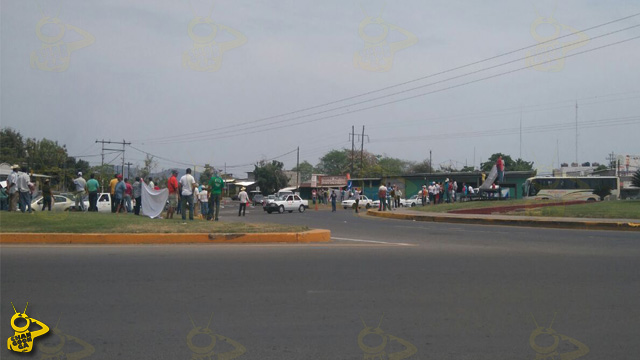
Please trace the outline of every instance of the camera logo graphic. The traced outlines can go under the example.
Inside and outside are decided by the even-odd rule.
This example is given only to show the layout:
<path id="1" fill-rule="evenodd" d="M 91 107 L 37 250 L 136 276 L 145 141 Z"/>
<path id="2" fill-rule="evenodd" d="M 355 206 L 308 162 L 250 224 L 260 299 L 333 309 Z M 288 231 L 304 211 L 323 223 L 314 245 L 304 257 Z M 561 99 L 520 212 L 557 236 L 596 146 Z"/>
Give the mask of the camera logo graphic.
<path id="1" fill-rule="evenodd" d="M 25 310 L 21 313 L 17 312 L 12 302 L 12 306 L 15 314 L 11 317 L 11 325 L 14 331 L 14 336 L 7 339 L 7 345 L 9 350 L 21 353 L 27 353 L 33 350 L 35 338 L 45 334 L 49 331 L 49 327 L 37 319 L 29 317 L 26 313 L 26 310 L 28 306 L 28 301 Z M 38 325 L 41 329 L 33 331 L 28 330 L 32 324 Z"/>

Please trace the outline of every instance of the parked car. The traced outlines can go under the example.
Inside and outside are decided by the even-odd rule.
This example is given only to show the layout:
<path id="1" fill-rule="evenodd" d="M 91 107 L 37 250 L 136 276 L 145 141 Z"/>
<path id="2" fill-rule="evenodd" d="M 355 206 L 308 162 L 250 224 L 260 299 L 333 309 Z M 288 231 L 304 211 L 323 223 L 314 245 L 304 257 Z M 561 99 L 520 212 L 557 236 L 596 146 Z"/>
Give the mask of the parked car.
<path id="1" fill-rule="evenodd" d="M 401 199 L 400 201 L 400 205 L 406 207 L 414 207 L 418 205 L 418 204 L 422 204 L 422 200 L 417 194 L 415 195 L 414 195 L 408 199 Z"/>
<path id="2" fill-rule="evenodd" d="M 309 207 L 308 200 L 303 200 L 297 195 L 292 194 L 280 198 L 268 201 L 263 208 L 263 210 L 270 214 L 274 212 L 283 213 L 287 211 L 291 214 L 294 210 L 298 210 L 301 214 Z"/>
<path id="3" fill-rule="evenodd" d="M 54 194 L 51 208 L 52 211 L 67 211 L 72 210 L 75 206 L 75 198 L 68 195 Z M 42 196 L 38 196 L 33 200 L 31 205 L 33 210 L 37 211 L 41 211 L 44 200 Z M 87 201 L 83 201 L 86 208 L 88 209 L 89 204 L 87 199 Z"/>
<path id="4" fill-rule="evenodd" d="M 252 203 L 254 206 L 257 205 L 262 205 L 263 203 L 264 197 L 265 196 L 260 193 L 257 193 L 253 195 L 252 199 Z"/>
<path id="5" fill-rule="evenodd" d="M 373 201 L 365 196 L 366 195 L 360 195 L 359 208 L 362 207 L 371 208 L 373 205 Z M 342 205 L 344 209 L 350 208 L 354 208 L 355 206 L 355 199 L 350 199 L 342 201 L 341 205 Z"/>

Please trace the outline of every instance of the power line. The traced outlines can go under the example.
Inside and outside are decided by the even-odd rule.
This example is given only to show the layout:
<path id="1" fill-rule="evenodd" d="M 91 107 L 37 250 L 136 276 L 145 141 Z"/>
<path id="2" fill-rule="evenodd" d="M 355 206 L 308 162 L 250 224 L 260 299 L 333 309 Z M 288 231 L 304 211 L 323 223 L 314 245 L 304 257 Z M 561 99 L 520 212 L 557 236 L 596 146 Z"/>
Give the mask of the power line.
<path id="1" fill-rule="evenodd" d="M 443 88 L 398 99 L 357 109 L 353 110 L 349 110 L 345 112 L 309 120 L 300 121 L 300 122 L 273 127 L 267 130 L 259 130 L 237 134 L 208 138 L 208 140 L 218 139 L 250 134 L 260 132 L 276 130 L 282 128 L 309 123 L 363 111 L 417 98 L 436 93 L 442 92 L 498 77 L 524 70 L 529 69 L 529 66 L 522 67 L 496 74 L 454 85 Z M 563 56 L 565 59 L 571 57 L 585 54 L 591 52 L 627 42 L 640 38 L 640 36 L 633 37 L 579 52 Z M 539 63 L 541 65 L 558 60 L 559 59 L 553 59 Z M 191 141 L 198 141 L 192 139 Z"/>
<path id="2" fill-rule="evenodd" d="M 246 125 L 250 125 L 255 126 L 256 123 L 271 120 L 277 118 L 291 115 L 351 100 L 376 93 L 402 86 L 419 81 L 458 70 L 499 58 L 532 48 L 570 36 L 574 36 L 574 33 L 569 34 L 534 44 L 494 56 L 460 66 L 400 83 L 337 100 L 310 107 L 305 108 L 281 114 L 255 120 L 243 122 L 214 129 L 164 137 L 143 139 L 147 141 L 156 141 L 166 139 L 174 139 L 177 137 L 182 137 L 194 135 L 202 135 L 203 133 L 218 132 L 225 129 L 234 128 Z M 636 13 L 631 15 L 587 28 L 578 32 L 585 32 L 618 22 L 626 20 L 640 15 L 640 13 Z M 638 26 L 638 25 L 619 30 L 592 38 L 590 39 L 572 43 L 561 47 L 552 49 L 538 54 L 539 55 L 569 46 L 574 46 L 578 43 L 606 36 Z M 312 116 L 313 114 L 305 116 Z M 522 59 L 516 60 L 521 61 Z"/>
<path id="3" fill-rule="evenodd" d="M 521 130 L 518 126 L 513 128 L 495 129 L 476 131 L 460 132 L 445 134 L 439 134 L 420 136 L 384 138 L 372 141 L 375 143 L 417 141 L 445 139 L 446 140 L 454 138 L 463 138 L 489 136 L 498 136 L 516 134 Z M 611 126 L 630 125 L 628 124 L 640 123 L 640 116 L 624 117 L 594 120 L 581 122 L 581 128 L 593 128 Z M 521 128 L 523 133 L 533 133 L 564 130 L 571 130 L 575 128 L 575 122 L 564 123 L 545 125 L 540 125 Z"/>

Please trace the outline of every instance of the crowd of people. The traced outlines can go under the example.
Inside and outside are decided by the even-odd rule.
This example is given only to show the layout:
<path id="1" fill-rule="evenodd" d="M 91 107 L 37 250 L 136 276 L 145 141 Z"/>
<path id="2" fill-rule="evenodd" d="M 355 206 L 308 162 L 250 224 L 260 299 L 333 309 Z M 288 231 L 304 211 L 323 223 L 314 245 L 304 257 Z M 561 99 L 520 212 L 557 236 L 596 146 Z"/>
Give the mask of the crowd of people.
<path id="1" fill-rule="evenodd" d="M 36 185 L 31 179 L 28 167 L 21 167 L 18 165 L 14 165 L 11 167 L 12 171 L 8 176 L 5 187 L 0 186 L 0 206 L 2 210 L 27 212 L 32 213 L 32 198 L 36 189 Z"/>

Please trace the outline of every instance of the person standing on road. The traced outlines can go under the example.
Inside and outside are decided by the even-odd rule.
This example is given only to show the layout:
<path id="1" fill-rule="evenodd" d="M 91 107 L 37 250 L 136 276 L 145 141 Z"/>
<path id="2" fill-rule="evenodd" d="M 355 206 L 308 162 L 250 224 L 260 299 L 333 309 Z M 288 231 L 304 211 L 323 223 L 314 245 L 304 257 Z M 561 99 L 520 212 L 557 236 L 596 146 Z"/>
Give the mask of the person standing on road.
<path id="1" fill-rule="evenodd" d="M 142 181 L 140 177 L 136 177 L 133 186 L 133 196 L 135 200 L 134 213 L 136 215 L 140 215 L 141 202 L 142 186 Z"/>
<path id="2" fill-rule="evenodd" d="M 354 190 L 355 208 L 355 213 L 359 213 L 359 207 L 360 193 L 357 187 Z"/>
<path id="3" fill-rule="evenodd" d="M 19 199 L 19 193 L 17 184 L 19 176 L 19 165 L 16 164 L 12 166 L 12 171 L 9 175 L 7 179 L 7 190 L 9 198 L 9 207 L 8 211 L 15 211 L 18 205 Z"/>
<path id="4" fill-rule="evenodd" d="M 114 213 L 116 212 L 117 205 L 115 201 L 114 202 L 115 196 L 115 190 L 116 186 L 118 183 L 118 174 L 114 174 L 114 178 L 110 180 L 109 184 L 111 200 L 111 212 Z"/>
<path id="5" fill-rule="evenodd" d="M 389 206 L 388 206 L 390 210 L 392 210 L 396 208 L 395 203 L 396 192 L 395 187 L 396 189 L 395 183 L 388 188 L 387 199 L 388 197 Z"/>
<path id="6" fill-rule="evenodd" d="M 332 190 L 330 197 L 332 208 L 332 212 L 336 212 L 336 205 L 337 195 L 335 190 Z"/>
<path id="7" fill-rule="evenodd" d="M 152 177 L 149 177 L 148 180 L 148 185 L 150 188 L 155 190 L 155 185 L 153 181 Z"/>
<path id="8" fill-rule="evenodd" d="M 116 185 L 115 190 L 116 208 L 116 212 L 119 216 L 121 210 L 124 210 L 125 214 L 127 211 L 124 201 L 125 194 L 126 190 L 126 186 L 124 182 L 123 181 L 122 175 L 118 174 L 117 177 L 118 182 Z"/>
<path id="9" fill-rule="evenodd" d="M 457 181 L 453 180 L 452 185 L 453 189 L 452 190 L 452 201 L 455 202 L 456 202 L 457 198 L 457 194 L 458 188 Z"/>
<path id="10" fill-rule="evenodd" d="M 49 179 L 45 179 L 42 188 L 43 204 L 41 212 L 46 210 L 44 209 L 48 209 L 48 211 L 51 211 L 52 201 L 53 195 L 51 190 L 50 181 Z"/>
<path id="11" fill-rule="evenodd" d="M 428 191 L 427 188 L 426 184 L 423 184 L 421 192 L 421 198 L 422 206 L 425 206 L 427 202 Z"/>
<path id="12" fill-rule="evenodd" d="M 210 220 L 219 221 L 220 203 L 225 182 L 222 178 L 218 176 L 218 172 L 214 170 L 214 174 L 209 181 L 208 187 L 210 192 L 209 199 L 208 211 L 207 220 Z"/>
<path id="13" fill-rule="evenodd" d="M 400 207 L 400 202 L 401 200 L 402 192 L 399 187 L 396 186 L 396 192 L 395 207 L 398 208 Z"/>
<path id="14" fill-rule="evenodd" d="M 99 185 L 98 181 L 95 178 L 95 174 L 90 174 L 90 178 L 87 182 L 87 188 L 89 195 L 89 207 L 88 212 L 97 212 L 98 210 L 97 205 Z"/>
<path id="15" fill-rule="evenodd" d="M 249 197 L 246 191 L 246 187 L 242 187 L 240 193 L 238 194 L 239 202 L 240 200 L 238 216 L 245 216 L 246 208 L 249 201 Z"/>
<path id="16" fill-rule="evenodd" d="M 196 184 L 195 180 L 191 174 L 191 168 L 186 168 L 186 174 L 182 176 L 179 182 L 181 188 L 182 202 L 182 221 L 186 220 L 187 204 L 188 203 L 189 216 L 189 220 L 194 220 L 193 214 L 194 208 L 193 192 L 195 188 Z"/>
<path id="17" fill-rule="evenodd" d="M 497 182 L 498 184 L 502 184 L 504 177 L 504 167 L 505 169 L 504 161 L 502 158 L 502 156 L 499 156 L 496 162 L 496 166 L 498 174 L 497 178 Z"/>
<path id="18" fill-rule="evenodd" d="M 77 172 L 77 178 L 73 180 L 75 188 L 75 211 L 85 211 L 83 198 L 87 187 L 87 183 L 82 176 L 82 172 Z"/>

